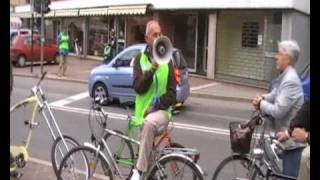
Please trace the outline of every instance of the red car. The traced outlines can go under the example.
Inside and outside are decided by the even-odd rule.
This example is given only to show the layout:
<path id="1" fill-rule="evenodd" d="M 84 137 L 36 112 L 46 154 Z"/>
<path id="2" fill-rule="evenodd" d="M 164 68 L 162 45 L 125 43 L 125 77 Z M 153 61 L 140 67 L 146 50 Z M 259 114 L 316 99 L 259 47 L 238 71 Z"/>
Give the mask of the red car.
<path id="1" fill-rule="evenodd" d="M 10 55 L 12 59 L 12 63 L 17 66 L 22 67 L 26 66 L 25 65 L 30 63 L 32 59 L 31 56 L 31 35 L 29 34 L 20 34 L 22 35 L 17 35 L 13 41 L 11 43 L 10 51 Z M 59 51 L 56 44 L 52 41 L 50 42 L 48 41 L 44 43 L 44 62 L 51 63 L 58 63 L 59 53 Z M 33 49 L 33 62 L 37 64 L 40 62 L 40 36 L 38 35 L 34 35 L 33 40 L 34 38 Z"/>

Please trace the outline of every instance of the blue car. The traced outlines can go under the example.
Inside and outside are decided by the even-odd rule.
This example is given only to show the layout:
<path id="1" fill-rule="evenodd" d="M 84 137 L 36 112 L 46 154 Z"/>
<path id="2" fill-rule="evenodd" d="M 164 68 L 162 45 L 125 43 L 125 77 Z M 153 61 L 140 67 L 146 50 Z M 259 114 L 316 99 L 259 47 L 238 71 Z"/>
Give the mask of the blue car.
<path id="1" fill-rule="evenodd" d="M 310 76 L 306 77 L 306 78 L 302 80 L 302 85 L 304 93 L 304 97 L 305 101 L 310 99 Z"/>
<path id="2" fill-rule="evenodd" d="M 310 71 L 307 67 L 302 74 L 300 76 L 301 81 L 304 95 L 304 99 L 305 101 L 310 99 Z M 272 80 L 269 87 L 269 92 L 271 92 L 271 91 L 277 84 L 278 83 L 277 78 L 276 78 Z"/>
<path id="3" fill-rule="evenodd" d="M 89 93 L 92 98 L 97 96 L 105 100 L 106 104 L 110 102 L 115 99 L 119 99 L 120 103 L 125 102 L 134 102 L 136 94 L 133 88 L 133 61 L 136 56 L 146 48 L 146 44 L 137 44 L 129 47 L 125 49 L 111 60 L 108 64 L 103 64 L 93 69 L 90 74 L 88 83 Z M 190 93 L 190 88 L 188 80 L 188 72 L 187 65 L 182 53 L 179 49 L 174 48 L 171 59 L 174 65 L 175 77 L 177 82 L 176 91 L 176 106 L 180 106 L 185 102 L 188 97 Z"/>

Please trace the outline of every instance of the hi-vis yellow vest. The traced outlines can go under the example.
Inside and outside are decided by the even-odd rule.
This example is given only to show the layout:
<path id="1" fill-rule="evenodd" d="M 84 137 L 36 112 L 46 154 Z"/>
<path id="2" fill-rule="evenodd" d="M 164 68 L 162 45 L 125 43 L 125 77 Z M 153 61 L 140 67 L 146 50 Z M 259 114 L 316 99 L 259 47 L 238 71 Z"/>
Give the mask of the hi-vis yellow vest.
<path id="1" fill-rule="evenodd" d="M 132 120 L 131 125 L 136 126 L 140 126 L 143 124 L 144 120 L 144 114 L 146 111 L 151 105 L 153 97 L 159 97 L 166 93 L 167 89 L 167 85 L 169 72 L 169 68 L 168 64 L 161 64 L 163 65 L 158 65 L 158 67 L 156 71 L 153 76 L 153 81 L 148 90 L 148 91 L 141 95 L 137 94 L 135 102 L 135 117 L 133 121 Z M 147 71 L 151 69 L 152 65 L 149 61 L 147 56 L 143 53 L 141 53 L 140 61 L 140 65 L 142 72 Z M 168 113 L 168 117 L 170 121 L 171 118 L 171 111 L 167 109 Z"/>
<path id="2" fill-rule="evenodd" d="M 64 34 L 65 33 L 61 33 L 60 36 L 59 50 L 60 49 L 70 50 L 69 49 L 69 36 Z"/>

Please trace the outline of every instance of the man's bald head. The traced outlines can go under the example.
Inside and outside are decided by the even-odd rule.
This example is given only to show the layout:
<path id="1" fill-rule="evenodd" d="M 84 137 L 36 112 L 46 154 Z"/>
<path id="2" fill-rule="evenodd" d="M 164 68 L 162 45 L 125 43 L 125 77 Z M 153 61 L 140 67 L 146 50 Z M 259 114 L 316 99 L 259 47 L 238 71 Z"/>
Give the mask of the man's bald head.
<path id="1" fill-rule="evenodd" d="M 149 20 L 146 26 L 145 39 L 145 40 L 149 47 L 152 47 L 152 44 L 154 40 L 155 39 L 161 35 L 161 28 L 158 21 L 154 20 L 150 20 L 150 22 Z"/>

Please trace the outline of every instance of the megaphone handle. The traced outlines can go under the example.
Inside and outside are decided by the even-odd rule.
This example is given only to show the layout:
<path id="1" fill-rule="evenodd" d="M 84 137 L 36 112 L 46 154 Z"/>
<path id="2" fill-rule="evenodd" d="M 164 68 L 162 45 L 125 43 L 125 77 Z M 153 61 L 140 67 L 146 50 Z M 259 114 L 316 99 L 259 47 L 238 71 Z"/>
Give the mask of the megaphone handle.
<path id="1" fill-rule="evenodd" d="M 154 74 L 155 88 L 155 93 L 157 96 L 158 92 L 158 79 L 156 74 Z"/>

